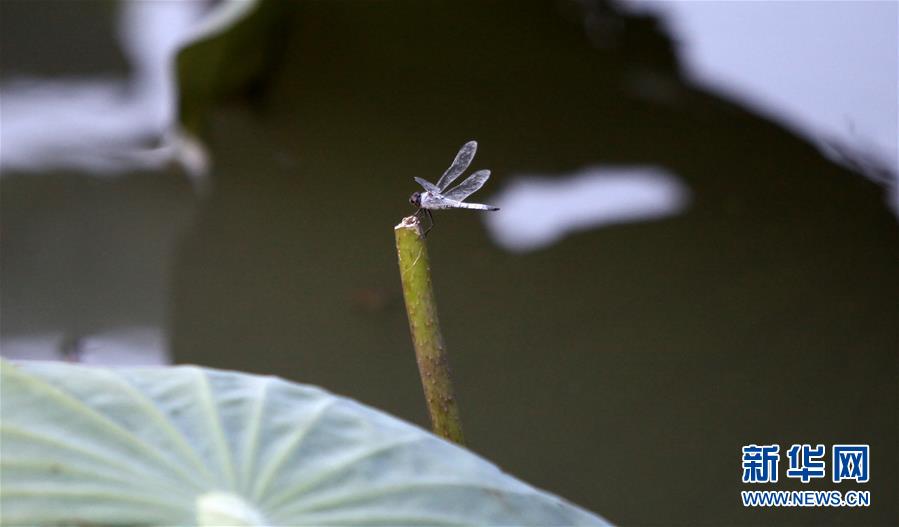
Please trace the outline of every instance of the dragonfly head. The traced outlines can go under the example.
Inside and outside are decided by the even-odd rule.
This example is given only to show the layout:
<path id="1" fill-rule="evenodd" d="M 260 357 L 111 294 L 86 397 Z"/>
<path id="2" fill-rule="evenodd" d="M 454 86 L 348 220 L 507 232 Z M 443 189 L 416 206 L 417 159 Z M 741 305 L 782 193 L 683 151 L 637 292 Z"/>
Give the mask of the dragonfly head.
<path id="1" fill-rule="evenodd" d="M 410 196 L 409 201 L 412 205 L 416 207 L 420 207 L 421 203 L 421 193 L 419 192 L 415 192 Z"/>

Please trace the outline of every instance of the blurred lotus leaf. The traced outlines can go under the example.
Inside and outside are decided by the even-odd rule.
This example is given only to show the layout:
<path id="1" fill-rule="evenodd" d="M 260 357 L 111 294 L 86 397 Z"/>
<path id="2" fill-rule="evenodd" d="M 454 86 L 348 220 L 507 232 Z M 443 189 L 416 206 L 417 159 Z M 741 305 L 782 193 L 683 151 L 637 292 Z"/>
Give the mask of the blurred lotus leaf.
<path id="1" fill-rule="evenodd" d="M 11 525 L 91 524 L 121 525 L 605 525 L 604 520 L 502 473 L 498 468 L 471 453 L 393 417 L 322 390 L 274 378 L 188 366 L 126 369 L 111 369 L 50 362 L 11 363 L 0 362 L 2 374 L 2 524 Z"/>

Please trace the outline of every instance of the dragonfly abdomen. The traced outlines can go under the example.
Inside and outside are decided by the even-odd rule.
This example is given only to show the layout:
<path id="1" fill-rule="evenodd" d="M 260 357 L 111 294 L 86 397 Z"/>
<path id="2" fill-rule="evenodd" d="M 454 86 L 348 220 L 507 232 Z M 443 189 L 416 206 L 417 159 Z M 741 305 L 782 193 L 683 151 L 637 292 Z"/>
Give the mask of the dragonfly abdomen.
<path id="1" fill-rule="evenodd" d="M 495 211 L 500 208 L 487 205 L 475 203 L 468 203 L 455 200 L 447 199 L 441 196 L 434 196 L 429 193 L 423 193 L 421 200 L 421 207 L 433 210 L 441 210 L 458 208 L 465 209 L 478 210 Z"/>
<path id="2" fill-rule="evenodd" d="M 498 211 L 500 207 L 491 206 L 483 204 L 473 203 L 457 202 L 452 208 L 463 208 L 477 210 L 494 211 Z"/>

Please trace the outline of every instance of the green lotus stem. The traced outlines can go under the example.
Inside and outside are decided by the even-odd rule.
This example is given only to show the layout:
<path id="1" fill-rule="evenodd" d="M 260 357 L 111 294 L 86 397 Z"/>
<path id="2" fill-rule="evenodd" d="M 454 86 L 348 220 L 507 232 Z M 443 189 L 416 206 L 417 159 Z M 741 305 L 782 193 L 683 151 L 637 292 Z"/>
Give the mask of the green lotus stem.
<path id="1" fill-rule="evenodd" d="M 405 217 L 395 228 L 396 243 L 403 291 L 413 344 L 426 401 L 434 433 L 457 444 L 464 444 L 461 422 L 457 402 L 454 396 L 447 353 L 440 329 L 431 280 L 429 259 L 426 245 L 417 216 Z"/>

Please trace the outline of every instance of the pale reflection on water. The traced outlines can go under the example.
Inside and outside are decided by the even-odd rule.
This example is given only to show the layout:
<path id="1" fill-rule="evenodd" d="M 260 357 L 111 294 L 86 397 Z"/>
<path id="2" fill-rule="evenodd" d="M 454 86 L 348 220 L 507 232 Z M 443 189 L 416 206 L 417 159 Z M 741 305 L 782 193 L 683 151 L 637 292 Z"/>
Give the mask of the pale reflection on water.
<path id="1" fill-rule="evenodd" d="M 173 66 L 174 54 L 201 16 L 204 8 L 201 2 L 133 2 L 123 2 L 119 19 L 120 44 L 129 60 L 132 72 L 129 78 L 112 77 L 47 79 L 22 76 L 14 77 L 0 86 L 3 103 L 3 117 L 0 132 L 3 148 L 0 171 L 36 172 L 72 169 L 96 175 L 109 175 L 137 170 L 157 169 L 172 161 L 180 161 L 191 174 L 200 176 L 206 167 L 203 156 L 192 143 L 184 144 L 173 130 L 177 97 Z"/>
<path id="2" fill-rule="evenodd" d="M 589 230 L 608 225 L 665 218 L 682 212 L 687 206 L 689 199 L 689 190 L 678 178 L 660 167 L 598 167 L 587 168 L 572 174 L 553 177 L 525 175 L 514 178 L 498 195 L 491 197 L 488 201 L 501 208 L 501 214 L 484 214 L 484 220 L 494 241 L 507 250 L 518 252 L 530 251 L 550 246 L 573 232 Z"/>
<path id="3" fill-rule="evenodd" d="M 2 340 L 3 356 L 11 359 L 54 360 L 66 359 L 88 364 L 115 365 L 162 365 L 171 362 L 166 343 L 166 336 L 160 327 L 128 327 L 90 335 L 74 340 L 68 336 L 58 333 L 9 337 Z"/>
<path id="4" fill-rule="evenodd" d="M 622 0 L 620 5 L 633 10 L 650 12 L 661 17 L 666 27 L 679 43 L 679 57 L 686 75 L 692 82 L 729 97 L 818 144 L 824 154 L 843 162 L 847 153 L 855 168 L 861 163 L 892 171 L 889 184 L 894 212 L 899 213 L 899 187 L 894 180 L 899 169 L 899 119 L 899 62 L 896 58 L 899 45 L 899 2 L 680 2 L 649 0 Z"/>
<path id="5" fill-rule="evenodd" d="M 8 280 L 4 297 L 4 324 L 0 344 L 3 356 L 14 358 L 65 359 L 97 364 L 161 364 L 170 361 L 165 325 L 166 296 L 170 258 L 193 205 L 191 196 L 164 193 L 169 201 L 135 196 L 123 201 L 121 192 L 142 184 L 125 182 L 124 177 L 137 171 L 152 172 L 141 177 L 162 177 L 164 167 L 179 162 L 196 192 L 206 188 L 207 157 L 202 147 L 173 128 L 177 98 L 173 63 L 176 50 L 201 21 L 207 5 L 202 2 L 160 2 L 132 1 L 121 3 L 116 34 L 130 67 L 129 76 L 94 76 L 42 78 L 15 71 L 0 87 L 2 111 L 0 175 L 43 175 L 59 171 L 92 176 L 122 176 L 121 186 L 106 186 L 103 195 L 119 203 L 91 203 L 90 184 L 74 184 L 64 206 L 35 206 L 26 230 L 5 234 L 4 276 Z M 96 297 L 110 298 L 125 309 L 89 300 Z M 71 269 L 85 270 L 75 282 L 68 276 Z M 170 189 L 171 181 L 161 181 L 153 190 Z M 71 310 L 65 321 L 50 313 Z M 111 274 L 102 263 L 122 271 Z M 27 287 L 21 282 L 44 277 Z M 7 210 L 6 221 L 17 213 Z M 94 250 L 104 255 L 98 262 Z"/>

